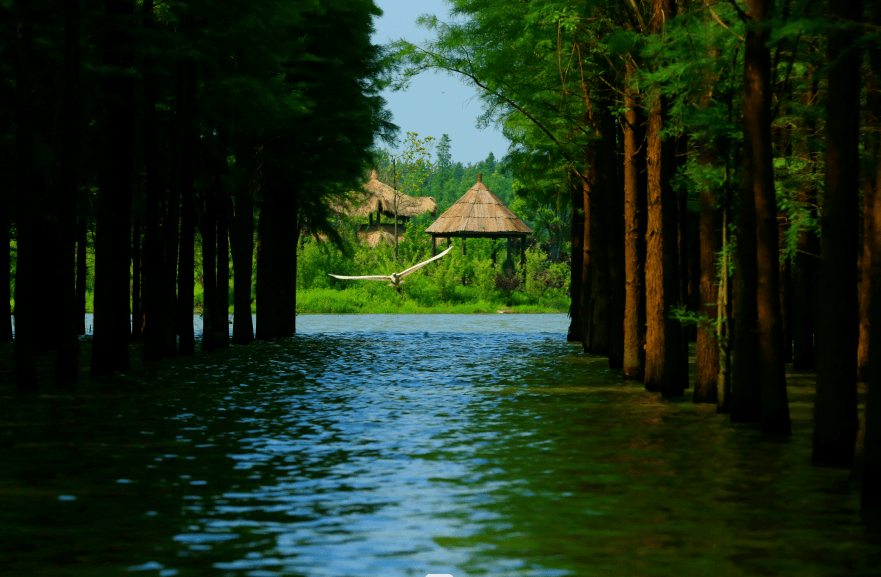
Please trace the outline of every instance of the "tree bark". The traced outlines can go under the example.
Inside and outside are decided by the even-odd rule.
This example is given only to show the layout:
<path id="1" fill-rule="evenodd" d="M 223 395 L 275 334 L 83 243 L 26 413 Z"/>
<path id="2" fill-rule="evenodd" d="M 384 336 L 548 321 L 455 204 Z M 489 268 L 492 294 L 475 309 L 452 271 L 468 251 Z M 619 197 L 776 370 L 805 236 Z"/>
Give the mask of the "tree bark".
<path id="1" fill-rule="evenodd" d="M 108 24 L 104 38 L 104 65 L 110 69 L 102 83 L 106 100 L 103 105 L 102 124 L 102 145 L 96 230 L 95 265 L 95 304 L 91 372 L 93 376 L 112 374 L 115 370 L 127 370 L 129 366 L 128 344 L 131 330 L 130 315 L 130 245 L 133 157 L 133 81 L 127 72 L 133 65 L 132 42 L 132 29 L 133 3 L 129 0 L 104 0 Z"/>
<path id="2" fill-rule="evenodd" d="M 602 152 L 598 150 L 601 144 L 597 139 L 585 146 L 585 164 L 588 182 L 584 184 L 584 204 L 585 220 L 583 248 L 582 304 L 585 337 L 583 342 L 585 351 L 593 354 L 604 355 L 608 354 L 609 348 L 610 307 L 609 298 L 608 260 L 606 251 L 604 213 L 605 207 L 603 186 L 605 180 L 601 174 L 602 160 Z"/>
<path id="3" fill-rule="evenodd" d="M 828 46 L 829 78 L 827 111 L 825 191 L 821 224 L 821 257 L 818 301 L 824 304 L 817 310 L 817 384 L 814 413 L 813 462 L 845 467 L 852 465 L 857 428 L 856 358 L 858 343 L 856 272 L 858 215 L 860 52 L 855 43 L 856 36 L 853 29 L 839 28 L 829 32 Z M 836 0 L 828 5 L 834 19 L 841 21 L 858 21 L 860 14 L 859 0 Z"/>
<path id="4" fill-rule="evenodd" d="M 2 304 L 2 316 L 5 317 L 8 312 L 11 321 L 8 324 L 3 317 L 0 327 L 0 342 L 13 342 L 12 329 L 12 317 L 10 305 L 12 295 L 10 291 L 11 281 L 11 253 L 10 230 L 9 222 L 4 215 L 2 222 L 0 222 L 0 270 L 5 271 L 0 278 L 0 304 Z M 0 198 L 0 202 L 3 202 L 6 207 L 10 207 L 12 200 L 11 198 Z M 7 214 L 11 213 L 11 210 L 7 210 Z"/>
<path id="5" fill-rule="evenodd" d="M 222 184 L 222 175 L 226 173 L 227 162 L 225 145 L 223 142 L 221 147 L 222 155 L 218 169 L 218 203 L 217 226 L 217 275 L 215 303 L 214 328 L 214 344 L 216 348 L 223 349 L 229 348 L 229 324 L 228 320 L 229 298 L 229 225 L 232 209 L 229 196 Z"/>
<path id="6" fill-rule="evenodd" d="M 646 322 L 645 279 L 646 239 L 646 191 L 645 158 L 646 151 L 644 118 L 637 100 L 637 92 L 629 84 L 624 95 L 626 109 L 624 127 L 624 186 L 625 208 L 625 278 L 624 335 L 624 377 L 642 381 L 645 372 Z M 628 75 L 632 76 L 635 72 L 632 64 L 628 64 Z"/>
<path id="7" fill-rule="evenodd" d="M 863 457 L 862 504 L 864 510 L 872 510 L 876 516 L 881 507 L 881 234 L 877 234 L 881 229 L 881 195 L 875 195 L 872 205 L 865 205 L 873 220 L 873 230 L 877 232 L 872 236 L 872 259 L 869 271 L 871 276 L 870 285 L 873 291 L 872 297 L 869 301 L 869 327 L 870 333 L 868 341 L 870 365 L 868 371 L 870 380 L 865 411 L 865 431 Z"/>
<path id="8" fill-rule="evenodd" d="M 268 341 L 273 341 L 276 333 L 277 309 L 276 283 L 273 277 L 273 269 L 276 263 L 274 251 L 277 244 L 274 237 L 276 232 L 273 206 L 271 198 L 277 192 L 264 185 L 263 190 L 263 203 L 260 209 L 258 224 L 257 245 L 256 298 L 256 339 Z"/>
<path id="9" fill-rule="evenodd" d="M 140 341 L 142 337 L 143 325 L 143 309 L 141 295 L 142 279 L 141 268 L 141 227 L 139 218 L 136 215 L 133 220 L 131 243 L 132 243 L 132 280 L 131 303 L 132 316 L 131 331 L 131 340 L 136 341 Z"/>

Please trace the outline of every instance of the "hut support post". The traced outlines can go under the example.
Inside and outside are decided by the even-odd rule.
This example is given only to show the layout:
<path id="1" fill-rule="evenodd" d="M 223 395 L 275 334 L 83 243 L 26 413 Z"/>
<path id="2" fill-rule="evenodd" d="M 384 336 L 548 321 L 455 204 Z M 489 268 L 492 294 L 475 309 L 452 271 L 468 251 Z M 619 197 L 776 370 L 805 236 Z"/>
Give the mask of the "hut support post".
<path id="1" fill-rule="evenodd" d="M 466 237 L 462 237 L 462 255 L 465 256 L 466 254 Z M 462 284 L 464 287 L 466 284 L 466 278 L 463 269 Z"/>
<path id="2" fill-rule="evenodd" d="M 525 268 L 526 260 L 525 252 L 526 248 L 526 237 L 521 235 L 520 240 L 521 256 L 520 260 L 520 264 L 522 268 L 523 276 L 523 281 L 526 282 L 526 266 Z"/>
<path id="3" fill-rule="evenodd" d="M 436 256 L 436 237 L 435 235 L 431 235 L 432 243 L 432 257 Z"/>
<path id="4" fill-rule="evenodd" d="M 369 219 L 368 227 L 368 231 L 371 226 L 372 228 L 373 222 L 373 214 L 371 211 L 368 215 Z"/>
<path id="5" fill-rule="evenodd" d="M 506 256 L 505 267 L 507 276 L 511 276 L 513 272 L 513 263 L 511 255 L 511 247 L 512 241 L 511 237 L 507 237 L 506 252 Z"/>

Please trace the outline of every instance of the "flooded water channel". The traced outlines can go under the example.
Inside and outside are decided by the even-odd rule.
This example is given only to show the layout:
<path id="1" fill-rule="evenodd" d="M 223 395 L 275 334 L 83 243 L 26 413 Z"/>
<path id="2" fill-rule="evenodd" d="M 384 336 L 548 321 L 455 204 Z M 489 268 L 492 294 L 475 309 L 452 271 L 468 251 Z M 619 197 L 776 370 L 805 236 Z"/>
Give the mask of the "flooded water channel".
<path id="1" fill-rule="evenodd" d="M 176 361 L 117 394 L 14 400 L 18 417 L 0 431 L 0 575 L 60 575 L 401 576 L 434 574 L 503 576 L 833 576 L 881 574 L 881 540 L 862 526 L 856 485 L 847 472 L 810 466 L 812 388 L 793 382 L 790 388 L 794 433 L 791 439 L 768 438 L 749 427 L 733 427 L 711 407 L 664 401 L 607 369 L 607 359 L 586 355 L 565 340 L 566 315 L 300 315 L 296 337 Z"/>

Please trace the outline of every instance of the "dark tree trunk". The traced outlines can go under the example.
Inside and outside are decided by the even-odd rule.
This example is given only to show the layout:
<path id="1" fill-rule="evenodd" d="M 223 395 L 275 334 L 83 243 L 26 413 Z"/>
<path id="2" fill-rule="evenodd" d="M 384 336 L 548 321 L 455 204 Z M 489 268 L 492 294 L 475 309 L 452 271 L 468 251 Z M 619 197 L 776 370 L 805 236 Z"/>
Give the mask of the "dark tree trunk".
<path id="1" fill-rule="evenodd" d="M 77 226 L 76 271 L 76 334 L 81 335 L 86 335 L 85 317 L 86 313 L 86 301 L 88 272 L 87 257 L 87 237 L 88 229 L 87 225 L 88 217 L 86 213 L 87 208 L 81 208 Z"/>
<path id="2" fill-rule="evenodd" d="M 39 261 L 39 254 L 35 247 L 36 225 L 36 211 L 34 195 L 34 173 L 32 91 L 33 91 L 31 62 L 32 56 L 33 34 L 29 0 L 18 0 L 15 5 L 17 34 L 15 45 L 17 65 L 16 100 L 16 167 L 17 185 L 16 196 L 17 252 L 15 286 L 15 337 L 14 352 L 16 372 L 16 388 L 19 393 L 32 393 L 37 391 L 35 360 L 33 347 L 37 328 L 34 323 L 36 308 L 34 282 Z"/>
<path id="3" fill-rule="evenodd" d="M 570 323 L 567 335 L 567 342 L 580 342 L 584 341 L 583 317 L 581 309 L 582 303 L 582 292 L 584 225 L 584 198 L 583 185 L 580 177 L 573 176 L 570 171 L 569 181 L 571 202 L 571 255 L 570 278 L 570 307 L 569 311 Z"/>
<path id="4" fill-rule="evenodd" d="M 624 377 L 642 381 L 645 372 L 646 322 L 645 282 L 646 236 L 646 191 L 645 158 L 646 151 L 644 118 L 638 103 L 635 89 L 628 85 L 625 104 L 628 109 L 625 115 L 624 139 L 625 257 L 625 269 L 624 348 Z M 628 74 L 633 75 L 632 66 L 628 65 Z"/>
<path id="5" fill-rule="evenodd" d="M 833 29 L 828 37 L 829 82 L 827 108 L 825 191 L 821 225 L 821 256 L 818 300 L 823 305 L 817 309 L 817 384 L 814 413 L 813 462 L 845 467 L 852 465 L 858 427 L 856 377 L 856 360 L 858 341 L 856 275 L 858 208 L 859 143 L 860 51 L 855 43 L 855 29 Z M 833 17 L 841 21 L 857 21 L 860 15 L 859 0 L 837 0 L 828 4 Z"/>
<path id="6" fill-rule="evenodd" d="M 214 352 L 214 344 L 216 293 L 216 271 L 215 267 L 216 255 L 217 219 L 217 199 L 220 182 L 219 174 L 215 173 L 215 183 L 205 189 L 204 209 L 201 221 L 202 249 L 202 266 L 203 308 L 202 313 L 203 325 L 201 349 L 206 352 Z"/>
<path id="7" fill-rule="evenodd" d="M 143 76 L 143 120 L 144 160 L 146 177 L 145 196 L 145 210 L 146 224 L 144 248 L 144 337 L 143 360 L 149 362 L 156 361 L 175 349 L 173 329 L 175 316 L 166 317 L 169 292 L 174 295 L 174 278 L 168 279 L 165 262 L 165 241 L 160 224 L 162 212 L 161 202 L 162 192 L 159 170 L 155 78 L 146 70 Z M 153 0 L 144 0 L 144 28 L 153 30 Z M 165 234 L 169 237 L 177 231 L 176 217 L 173 226 L 167 216 Z"/>
<path id="8" fill-rule="evenodd" d="M 743 148 L 743 172 L 739 189 L 739 204 L 736 222 L 737 238 L 737 253 L 734 279 L 736 304 L 734 308 L 735 328 L 733 338 L 733 367 L 731 381 L 731 403 L 730 414 L 732 422 L 759 422 L 761 418 L 758 353 L 757 300 L 757 281 L 755 200 L 753 190 L 753 160 L 752 141 L 745 138 Z"/>
<path id="9" fill-rule="evenodd" d="M 699 231 L 700 237 L 699 251 L 700 255 L 699 312 L 711 320 L 718 316 L 718 302 L 719 294 L 717 280 L 716 255 L 721 249 L 721 221 L 722 211 L 718 208 L 719 200 L 716 188 L 708 183 L 701 188 L 700 195 Z M 695 352 L 696 356 L 695 383 L 693 398 L 694 403 L 718 403 L 718 382 L 720 363 L 720 349 L 715 327 L 702 322 L 697 328 Z M 708 170 L 716 166 L 722 151 L 719 141 L 710 141 L 707 137 L 701 144 L 699 160 L 702 166 Z"/>
<path id="10" fill-rule="evenodd" d="M 214 344 L 216 348 L 225 349 L 229 347 L 229 323 L 228 319 L 229 299 L 229 225 L 232 208 L 229 196 L 222 186 L 222 179 L 218 177 L 217 248 L 217 277 L 215 302 L 214 329 Z M 225 174 L 226 166 L 226 147 L 221 148 L 223 156 L 219 167 Z"/>
<path id="11" fill-rule="evenodd" d="M 108 24 L 104 39 L 104 65 L 110 69 L 102 83 L 105 99 L 102 117 L 102 150 L 100 171 L 95 256 L 95 300 L 93 349 L 91 371 L 93 376 L 112 374 L 116 370 L 127 370 L 129 366 L 128 345 L 131 330 L 130 317 L 130 242 L 133 160 L 133 79 L 125 72 L 133 67 L 132 40 L 132 26 L 133 4 L 130 0 L 104 0 Z"/>
<path id="12" fill-rule="evenodd" d="M 135 216 L 133 219 L 132 232 L 132 281 L 131 304 L 132 315 L 131 332 L 131 339 L 134 341 L 141 341 L 143 330 L 143 311 L 141 295 L 142 278 L 141 271 L 141 226 L 139 217 Z"/>
<path id="13" fill-rule="evenodd" d="M 608 282 L 607 286 L 609 303 L 608 328 L 609 340 L 608 345 L 609 365 L 610 369 L 621 369 L 624 365 L 624 311 L 625 289 L 623 225 L 623 209 L 622 196 L 618 190 L 617 167 L 618 163 L 616 142 L 617 126 L 610 108 L 605 106 L 601 115 L 602 147 L 602 183 L 605 219 L 604 226 L 604 234 L 606 250 L 606 264 L 608 271 Z"/>
<path id="14" fill-rule="evenodd" d="M 769 38 L 769 29 L 764 23 L 768 17 L 773 0 L 750 0 L 752 25 L 748 27 L 745 54 L 744 138 L 750 140 L 753 157 L 752 180 L 757 232 L 756 260 L 757 268 L 757 309 L 759 352 L 760 401 L 762 430 L 767 433 L 789 435 L 791 431 L 782 348 L 782 328 L 780 302 L 777 212 L 774 186 L 770 104 L 772 93 L 770 78 L 770 52 L 766 45 Z"/>
<path id="15" fill-rule="evenodd" d="M 275 250 L 278 244 L 275 237 L 275 222 L 272 198 L 277 191 L 272 190 L 264 185 L 263 190 L 264 194 L 258 222 L 256 272 L 256 338 L 262 340 L 273 341 L 276 333 L 277 311 L 277 297 L 276 293 L 277 285 L 273 276 L 273 269 L 276 263 Z"/>
<path id="16" fill-rule="evenodd" d="M 0 270 L 5 271 L 0 278 L 0 303 L 2 303 L 2 317 L 6 316 L 7 312 L 10 316 L 10 320 L 8 323 L 2 318 L 2 325 L 0 325 L 0 342 L 12 342 L 12 320 L 11 309 L 9 305 L 12 296 L 10 291 L 11 279 L 11 258 L 10 227 L 8 218 L 5 216 L 11 212 L 8 208 L 6 212 L 1 218 L 4 219 L 0 223 Z M 3 202 L 6 207 L 9 207 L 12 202 L 12 198 L 0 198 L 0 202 Z"/>
<path id="17" fill-rule="evenodd" d="M 294 231 L 297 227 L 296 202 L 296 192 L 292 190 L 276 190 L 273 198 L 275 234 L 271 238 L 276 244 L 272 248 L 272 254 L 275 260 L 270 272 L 274 288 L 273 292 L 277 314 L 274 335 L 277 339 L 295 335 L 296 302 L 295 297 L 295 268 L 295 255 L 296 243 Z"/>
<path id="18" fill-rule="evenodd" d="M 240 176 L 244 175 L 244 183 L 238 185 L 235 192 L 235 212 L 233 224 L 234 232 L 232 236 L 232 253 L 234 269 L 234 318 L 232 343 L 242 345 L 250 343 L 254 338 L 251 310 L 251 297 L 254 243 L 253 204 L 250 189 L 250 148 L 242 145 L 236 152 L 236 168 Z"/>
<path id="19" fill-rule="evenodd" d="M 679 299 L 679 286 L 676 195 L 670 184 L 675 168 L 675 141 L 662 139 L 661 132 L 666 121 L 668 104 L 665 97 L 658 96 L 648 118 L 647 136 L 648 210 L 646 274 L 646 316 L 647 320 L 645 386 L 649 391 L 659 391 L 666 397 L 683 395 L 688 378 L 687 358 L 683 353 L 681 324 L 670 318 L 672 308 Z M 653 33 L 661 33 L 666 20 L 675 16 L 675 4 L 670 0 L 654 0 Z"/>
<path id="20" fill-rule="evenodd" d="M 792 344 L 793 340 L 792 327 L 792 298 L 791 263 L 790 259 L 785 259 L 779 262 L 780 288 L 780 298 L 782 333 L 783 337 L 782 344 L 782 362 L 787 363 L 792 363 Z M 779 235 L 780 248 L 783 248 L 784 242 L 785 227 Z"/>
<path id="21" fill-rule="evenodd" d="M 605 206 L 603 189 L 605 181 L 602 175 L 602 152 L 597 149 L 601 146 L 600 141 L 594 140 L 585 149 L 585 165 L 588 175 L 584 190 L 585 228 L 583 250 L 584 254 L 582 284 L 585 340 L 584 347 L 586 352 L 601 355 L 608 355 L 609 347 L 610 310 L 609 295 L 608 260 L 606 251 L 604 214 Z"/>
<path id="22" fill-rule="evenodd" d="M 865 414 L 865 431 L 863 457 L 862 507 L 866 510 L 872 510 L 875 516 L 881 508 L 881 234 L 877 234 L 881 229 L 881 195 L 876 195 L 872 204 L 865 207 L 873 218 L 872 259 L 869 271 L 873 293 L 869 303 L 869 321 L 870 335 L 868 340 L 870 365 L 869 370 L 869 382 Z"/>
<path id="23" fill-rule="evenodd" d="M 194 219 L 194 186 L 195 152 L 198 141 L 195 129 L 194 117 L 195 81 L 194 76 L 195 72 L 192 60 L 187 59 L 180 63 L 180 82 L 178 102 L 178 111 L 180 126 L 180 169 L 179 173 L 181 197 L 181 225 L 178 269 L 178 310 L 177 329 L 179 337 L 178 353 L 182 355 L 191 355 L 195 353 L 195 346 L 193 320 L 195 279 Z M 182 29 L 184 33 L 192 31 L 194 18 L 190 15 L 183 18 Z"/>
<path id="24" fill-rule="evenodd" d="M 76 250 L 76 208 L 78 193 L 78 175 L 80 140 L 80 13 L 79 0 L 65 0 L 65 55 L 64 59 L 65 75 L 63 114 L 63 132 L 60 187 L 58 197 L 58 278 L 57 290 L 60 312 L 58 351 L 55 376 L 56 382 L 76 382 L 79 375 L 79 342 L 77 334 L 76 270 L 75 266 Z"/>

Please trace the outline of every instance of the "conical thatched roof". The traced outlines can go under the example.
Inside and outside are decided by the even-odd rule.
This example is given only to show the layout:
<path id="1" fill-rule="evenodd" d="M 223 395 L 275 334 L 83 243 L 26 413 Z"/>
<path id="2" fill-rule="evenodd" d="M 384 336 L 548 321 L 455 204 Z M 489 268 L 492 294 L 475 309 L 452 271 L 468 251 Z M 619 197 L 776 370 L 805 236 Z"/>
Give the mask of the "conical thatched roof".
<path id="1" fill-rule="evenodd" d="M 366 192 L 354 192 L 354 199 L 343 212 L 359 216 L 364 216 L 379 211 L 389 218 L 394 218 L 395 212 L 395 192 L 393 188 L 379 181 L 377 177 L 377 173 L 374 169 L 371 174 L 371 178 L 363 187 Z M 436 214 L 437 204 L 432 197 L 412 197 L 398 191 L 397 196 L 397 213 L 399 217 L 412 217 L 427 213 Z"/>
<path id="2" fill-rule="evenodd" d="M 426 233 L 441 236 L 485 236 L 490 237 L 523 236 L 532 233 L 531 229 L 482 183 L 482 176 L 479 172 L 477 182 L 457 202 L 426 229 Z"/>

